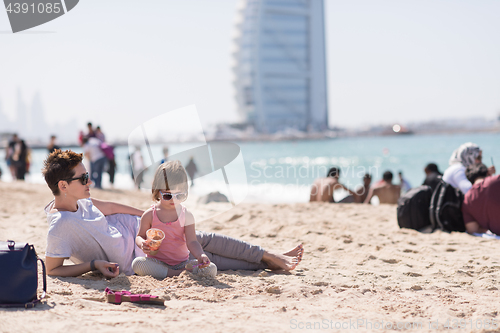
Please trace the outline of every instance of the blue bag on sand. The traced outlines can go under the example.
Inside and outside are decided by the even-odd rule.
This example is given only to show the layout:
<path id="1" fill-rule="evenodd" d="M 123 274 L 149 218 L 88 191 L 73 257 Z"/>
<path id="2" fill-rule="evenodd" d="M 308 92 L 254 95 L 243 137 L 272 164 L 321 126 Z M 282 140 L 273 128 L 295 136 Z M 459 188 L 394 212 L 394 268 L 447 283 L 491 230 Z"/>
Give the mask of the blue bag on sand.
<path id="1" fill-rule="evenodd" d="M 0 307 L 20 307 L 31 308 L 35 306 L 39 301 L 45 297 L 46 291 L 46 271 L 44 263 L 37 255 L 33 245 L 22 243 L 17 244 L 10 240 L 6 242 L 0 242 Z M 38 261 L 41 262 L 43 270 L 43 293 L 40 299 L 37 298 L 38 280 Z"/>

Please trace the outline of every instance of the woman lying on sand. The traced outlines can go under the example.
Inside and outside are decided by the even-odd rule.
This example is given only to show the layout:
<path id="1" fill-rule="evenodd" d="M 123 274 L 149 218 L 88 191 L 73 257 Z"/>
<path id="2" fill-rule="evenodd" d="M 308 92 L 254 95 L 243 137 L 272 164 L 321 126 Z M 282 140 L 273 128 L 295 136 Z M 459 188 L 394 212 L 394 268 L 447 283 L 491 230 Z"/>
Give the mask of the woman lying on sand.
<path id="1" fill-rule="evenodd" d="M 90 198 L 90 187 L 91 181 L 82 160 L 82 155 L 69 150 L 63 152 L 59 149 L 51 153 L 44 162 L 43 174 L 48 185 L 55 197 L 45 208 L 49 225 L 46 255 L 47 274 L 55 276 L 77 276 L 90 271 L 99 271 L 106 277 L 116 277 L 121 272 L 127 275 L 134 275 L 131 265 L 134 258 L 145 255 L 134 243 L 143 210 L 117 203 Z M 197 231 L 196 236 L 210 260 L 216 264 L 219 270 L 255 270 L 267 268 L 277 270 L 293 270 L 301 261 L 303 248 L 301 244 L 286 253 L 280 254 L 265 250 L 260 247 L 227 236 Z M 64 265 L 64 259 L 69 259 L 76 265 Z"/>

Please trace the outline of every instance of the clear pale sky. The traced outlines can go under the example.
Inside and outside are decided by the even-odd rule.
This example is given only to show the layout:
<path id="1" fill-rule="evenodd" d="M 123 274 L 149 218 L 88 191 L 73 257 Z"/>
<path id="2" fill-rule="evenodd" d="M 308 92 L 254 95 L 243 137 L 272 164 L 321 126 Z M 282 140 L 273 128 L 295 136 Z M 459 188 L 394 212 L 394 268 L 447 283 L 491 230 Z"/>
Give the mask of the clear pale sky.
<path id="1" fill-rule="evenodd" d="M 0 8 L 0 111 L 11 120 L 16 119 L 17 91 L 21 89 L 24 100 L 29 104 L 38 91 L 47 122 L 63 122 L 74 118 L 82 130 L 87 120 L 100 124 L 110 138 L 124 138 L 141 123 L 166 112 L 195 103 L 203 125 L 239 121 L 232 84 L 231 56 L 237 0 L 160 0 L 138 1 L 108 0 L 82 0 L 75 8 L 60 18 L 22 33 L 12 34 L 6 12 Z M 500 1 L 494 0 L 325 0 L 327 58 L 330 125 L 348 127 L 395 122 L 423 121 L 438 118 L 481 116 L 494 119 L 500 111 Z"/>

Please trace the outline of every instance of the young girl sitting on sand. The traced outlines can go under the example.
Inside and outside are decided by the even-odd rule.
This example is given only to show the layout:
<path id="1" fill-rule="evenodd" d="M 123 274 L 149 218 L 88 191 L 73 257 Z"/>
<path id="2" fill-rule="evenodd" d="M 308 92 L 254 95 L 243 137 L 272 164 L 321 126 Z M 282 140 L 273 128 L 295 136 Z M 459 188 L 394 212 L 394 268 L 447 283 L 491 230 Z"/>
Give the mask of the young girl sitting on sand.
<path id="1" fill-rule="evenodd" d="M 197 239 L 195 231 L 195 221 L 192 213 L 181 203 L 186 200 L 188 195 L 188 183 L 187 174 L 181 163 L 177 160 L 166 162 L 160 165 L 155 172 L 152 187 L 152 197 L 155 204 L 142 215 L 140 226 L 136 239 L 136 244 L 148 257 L 137 257 L 132 264 L 133 271 L 139 275 L 150 275 L 159 279 L 180 274 L 185 268 L 191 253 L 198 262 L 198 268 L 194 271 L 211 271 L 215 276 L 216 268 L 205 253 Z M 152 251 L 146 233 L 150 228 L 159 229 L 166 235 L 157 251 Z"/>

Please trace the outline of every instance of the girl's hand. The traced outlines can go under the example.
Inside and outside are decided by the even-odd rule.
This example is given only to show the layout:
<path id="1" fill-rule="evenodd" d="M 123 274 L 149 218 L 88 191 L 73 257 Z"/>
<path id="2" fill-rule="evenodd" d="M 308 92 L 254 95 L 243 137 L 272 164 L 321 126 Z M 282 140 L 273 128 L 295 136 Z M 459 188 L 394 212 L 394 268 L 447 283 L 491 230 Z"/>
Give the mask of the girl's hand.
<path id="1" fill-rule="evenodd" d="M 139 246 L 141 249 L 145 254 L 149 254 L 151 251 L 151 249 L 147 241 L 148 240 L 143 240 L 140 242 L 140 246 Z"/>
<path id="2" fill-rule="evenodd" d="M 496 172 L 495 166 L 490 166 L 488 169 L 488 176 L 494 175 Z"/>
<path id="3" fill-rule="evenodd" d="M 207 255 L 206 254 L 202 254 L 199 258 L 197 258 L 199 264 L 200 264 L 199 268 L 209 267 L 208 266 L 210 265 L 210 261 Z"/>

